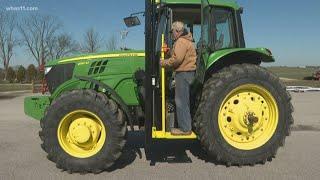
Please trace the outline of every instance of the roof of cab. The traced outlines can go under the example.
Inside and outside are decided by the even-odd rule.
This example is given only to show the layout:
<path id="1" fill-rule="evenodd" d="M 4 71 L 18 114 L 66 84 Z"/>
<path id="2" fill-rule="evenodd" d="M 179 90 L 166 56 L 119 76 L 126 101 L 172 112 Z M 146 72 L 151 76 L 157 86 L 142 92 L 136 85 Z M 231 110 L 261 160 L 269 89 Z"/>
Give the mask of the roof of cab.
<path id="1" fill-rule="evenodd" d="M 241 8 L 240 7 L 236 1 L 237 0 L 208 0 L 208 1 L 211 5 L 222 6 L 229 7 L 237 10 L 237 9 Z M 201 0 L 159 0 L 162 2 L 160 3 L 169 4 L 201 4 Z"/>

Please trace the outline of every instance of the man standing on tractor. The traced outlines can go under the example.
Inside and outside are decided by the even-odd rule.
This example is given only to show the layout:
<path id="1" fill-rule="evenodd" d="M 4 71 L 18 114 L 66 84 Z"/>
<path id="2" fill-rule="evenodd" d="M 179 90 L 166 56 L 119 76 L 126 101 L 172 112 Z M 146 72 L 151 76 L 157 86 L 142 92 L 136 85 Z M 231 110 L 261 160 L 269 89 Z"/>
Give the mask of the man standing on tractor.
<path id="1" fill-rule="evenodd" d="M 160 63 L 162 67 L 167 68 L 173 68 L 175 72 L 175 80 L 176 84 L 175 91 L 175 98 L 176 108 L 178 123 L 179 128 L 171 128 L 171 135 L 190 135 L 192 132 L 191 124 L 190 103 L 189 97 L 190 93 L 190 86 L 193 80 L 195 75 L 196 65 L 196 61 L 197 57 L 192 35 L 184 26 L 184 23 L 177 21 L 172 24 L 171 34 L 172 32 L 172 37 L 175 42 L 169 59 L 163 60 L 162 59 Z"/>

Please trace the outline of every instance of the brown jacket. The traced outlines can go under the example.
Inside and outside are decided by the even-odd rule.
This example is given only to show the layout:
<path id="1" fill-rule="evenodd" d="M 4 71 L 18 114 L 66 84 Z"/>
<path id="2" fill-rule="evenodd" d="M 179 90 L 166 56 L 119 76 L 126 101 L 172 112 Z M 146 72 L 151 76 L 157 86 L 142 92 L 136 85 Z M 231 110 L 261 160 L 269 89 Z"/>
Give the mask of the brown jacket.
<path id="1" fill-rule="evenodd" d="M 171 54 L 171 58 L 168 59 L 164 61 L 165 67 L 173 67 L 175 71 L 179 72 L 192 71 L 196 70 L 196 61 L 197 57 L 196 52 L 193 41 L 192 35 L 193 34 L 189 33 L 187 35 L 183 35 L 177 39 L 175 43 L 174 44 Z"/>

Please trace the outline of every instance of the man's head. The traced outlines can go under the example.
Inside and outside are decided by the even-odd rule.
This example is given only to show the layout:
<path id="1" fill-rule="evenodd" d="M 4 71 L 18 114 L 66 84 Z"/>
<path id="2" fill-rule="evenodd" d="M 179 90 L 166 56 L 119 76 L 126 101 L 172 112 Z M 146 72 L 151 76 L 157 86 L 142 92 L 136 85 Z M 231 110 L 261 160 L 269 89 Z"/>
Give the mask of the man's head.
<path id="1" fill-rule="evenodd" d="M 184 23 L 179 21 L 177 21 L 172 24 L 172 29 L 171 29 L 174 41 L 175 40 L 176 40 L 183 34 L 184 30 Z"/>

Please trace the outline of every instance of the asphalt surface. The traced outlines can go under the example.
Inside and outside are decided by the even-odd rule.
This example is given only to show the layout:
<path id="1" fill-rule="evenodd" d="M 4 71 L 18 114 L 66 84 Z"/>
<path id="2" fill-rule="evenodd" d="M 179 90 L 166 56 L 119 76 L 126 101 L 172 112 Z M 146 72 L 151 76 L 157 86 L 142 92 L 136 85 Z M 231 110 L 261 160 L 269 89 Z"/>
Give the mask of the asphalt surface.
<path id="1" fill-rule="evenodd" d="M 155 166 L 150 166 L 150 162 L 145 159 L 143 148 L 143 132 L 130 133 L 128 142 L 126 146 L 124 154 L 114 168 L 108 172 L 104 172 L 97 175 L 91 174 L 82 175 L 78 174 L 69 174 L 56 168 L 54 163 L 50 162 L 46 157 L 46 153 L 40 148 L 40 139 L 37 134 L 40 128 L 39 122 L 32 119 L 24 115 L 23 108 L 23 98 L 29 94 L 19 93 L 0 93 L 0 179 L 112 179 L 222 179 L 304 179 L 318 179 L 320 175 L 320 93 L 309 93 L 293 94 L 293 99 L 295 124 L 291 136 L 287 138 L 286 145 L 282 148 L 280 148 L 276 157 L 272 162 L 268 162 L 264 165 L 257 165 L 253 167 L 226 167 L 221 165 L 217 165 L 213 162 L 207 162 L 201 151 L 197 142 L 191 143 L 164 143 L 160 150 L 164 152 L 165 156 L 161 157 Z M 141 153 L 142 157 L 138 154 Z"/>

